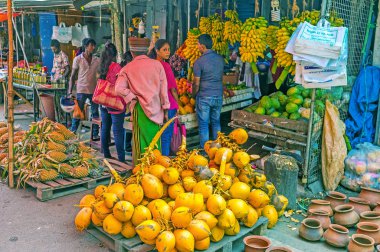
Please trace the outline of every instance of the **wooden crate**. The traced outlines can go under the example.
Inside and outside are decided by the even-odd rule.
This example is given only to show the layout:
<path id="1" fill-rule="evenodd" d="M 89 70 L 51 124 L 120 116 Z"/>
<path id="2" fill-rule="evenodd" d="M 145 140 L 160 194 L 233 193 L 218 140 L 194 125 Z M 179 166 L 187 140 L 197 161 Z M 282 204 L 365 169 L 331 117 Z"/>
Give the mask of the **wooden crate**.
<path id="1" fill-rule="evenodd" d="M 88 232 L 102 242 L 108 248 L 112 251 L 119 252 L 141 252 L 152 251 L 154 250 L 154 246 L 144 244 L 139 238 L 138 235 L 130 239 L 125 238 L 121 235 L 110 235 L 104 232 L 103 228 L 99 227 L 92 226 L 86 231 Z M 213 251 L 229 252 L 236 251 L 236 247 L 240 247 L 244 237 L 250 234 L 259 235 L 263 235 L 267 229 L 268 219 L 264 217 L 260 217 L 259 219 L 253 227 L 249 228 L 242 226 L 238 235 L 234 236 L 226 236 L 220 241 L 216 243 L 211 242 L 209 249 L 207 251 L 215 252 Z"/>
<path id="2" fill-rule="evenodd" d="M 47 201 L 56 198 L 92 189 L 101 184 L 108 184 L 111 178 L 111 175 L 107 169 L 103 172 L 102 176 L 94 178 L 90 177 L 80 178 L 82 179 L 68 178 L 56 179 L 56 180 L 44 182 L 29 181 L 25 183 L 36 191 L 36 198 L 42 201 Z M 112 166 L 119 174 L 127 176 L 131 174 L 132 167 L 113 159 L 107 159 Z"/>

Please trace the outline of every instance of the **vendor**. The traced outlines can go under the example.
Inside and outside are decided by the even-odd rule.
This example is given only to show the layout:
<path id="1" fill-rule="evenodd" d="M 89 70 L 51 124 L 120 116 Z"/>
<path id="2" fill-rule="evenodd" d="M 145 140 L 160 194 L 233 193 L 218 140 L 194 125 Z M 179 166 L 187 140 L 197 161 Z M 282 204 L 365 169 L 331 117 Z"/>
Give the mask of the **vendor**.
<path id="1" fill-rule="evenodd" d="M 195 62 L 194 67 L 193 97 L 196 97 L 196 112 L 199 124 L 200 146 L 202 149 L 205 143 L 209 140 L 209 123 L 211 123 L 212 135 L 214 141 L 217 137 L 217 133 L 221 130 L 220 119 L 221 110 L 223 103 L 223 84 L 224 60 L 222 56 L 221 56 L 211 49 L 213 45 L 212 38 L 207 34 L 203 34 L 198 39 L 198 48 L 203 55 Z"/>
<path id="2" fill-rule="evenodd" d="M 68 56 L 61 50 L 59 41 L 55 39 L 51 40 L 51 50 L 52 50 L 54 54 L 53 67 L 51 71 L 52 77 L 51 81 L 57 81 L 61 79 L 62 79 L 66 80 L 68 76 L 70 71 L 69 60 Z"/>

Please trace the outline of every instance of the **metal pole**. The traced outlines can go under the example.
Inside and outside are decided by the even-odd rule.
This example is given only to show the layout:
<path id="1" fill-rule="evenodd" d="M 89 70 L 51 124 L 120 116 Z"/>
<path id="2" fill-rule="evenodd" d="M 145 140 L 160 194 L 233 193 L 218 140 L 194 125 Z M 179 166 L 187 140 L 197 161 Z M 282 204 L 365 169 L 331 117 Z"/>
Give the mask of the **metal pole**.
<path id="1" fill-rule="evenodd" d="M 12 9 L 12 0 L 7 0 L 7 7 L 8 29 L 8 44 L 9 48 L 8 63 L 8 118 L 8 137 L 9 135 L 8 144 L 8 165 L 9 183 L 9 187 L 12 188 L 14 187 L 14 178 L 13 174 L 14 168 L 14 153 L 13 149 L 14 145 L 14 107 L 13 94 L 14 96 L 13 87 L 13 58 L 14 54 L 13 49 L 13 33 L 12 18 L 13 14 Z"/>
<path id="2" fill-rule="evenodd" d="M 187 28 L 189 29 L 187 29 L 189 32 L 190 28 L 190 9 L 191 11 L 190 4 L 190 0 L 187 0 L 188 6 L 187 5 L 188 19 L 188 24 Z"/>

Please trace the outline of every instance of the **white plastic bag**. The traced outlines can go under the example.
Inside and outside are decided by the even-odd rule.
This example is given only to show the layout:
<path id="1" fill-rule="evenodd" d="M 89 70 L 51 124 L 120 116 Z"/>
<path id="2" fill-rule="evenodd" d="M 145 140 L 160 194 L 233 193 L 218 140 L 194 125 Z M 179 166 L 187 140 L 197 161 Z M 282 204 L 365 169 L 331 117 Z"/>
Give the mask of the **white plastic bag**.
<path id="1" fill-rule="evenodd" d="M 53 30 L 52 39 L 55 39 L 62 43 L 69 43 L 72 39 L 72 27 L 66 27 L 65 23 L 62 22 L 58 25 L 60 26 L 53 26 Z"/>
<path id="2" fill-rule="evenodd" d="M 88 38 L 89 38 L 89 35 L 87 26 L 82 26 L 81 24 L 77 23 L 72 28 L 72 45 L 78 47 L 80 47 L 82 44 L 83 39 Z"/>

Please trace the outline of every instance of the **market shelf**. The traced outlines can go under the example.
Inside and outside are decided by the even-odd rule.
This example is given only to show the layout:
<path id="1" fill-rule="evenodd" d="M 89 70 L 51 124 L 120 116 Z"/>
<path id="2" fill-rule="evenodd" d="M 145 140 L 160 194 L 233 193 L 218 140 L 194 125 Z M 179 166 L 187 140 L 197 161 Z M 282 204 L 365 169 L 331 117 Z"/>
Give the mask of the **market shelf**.
<path id="1" fill-rule="evenodd" d="M 109 250 L 117 252 L 140 252 L 153 251 L 155 246 L 148 245 L 143 243 L 137 235 L 135 237 L 128 239 L 122 236 L 121 234 L 117 235 L 110 235 L 105 232 L 102 227 L 98 227 L 91 225 L 87 230 L 88 234 L 89 233 L 102 242 Z M 244 237 L 251 234 L 258 235 L 262 235 L 266 232 L 268 223 L 268 219 L 264 217 L 260 217 L 254 226 L 250 228 L 245 227 L 241 225 L 240 232 L 235 236 L 229 236 L 225 235 L 223 239 L 217 243 L 211 242 L 210 247 L 206 250 L 211 252 L 218 251 L 229 252 L 236 251 L 235 248 L 240 247 Z"/>

